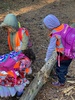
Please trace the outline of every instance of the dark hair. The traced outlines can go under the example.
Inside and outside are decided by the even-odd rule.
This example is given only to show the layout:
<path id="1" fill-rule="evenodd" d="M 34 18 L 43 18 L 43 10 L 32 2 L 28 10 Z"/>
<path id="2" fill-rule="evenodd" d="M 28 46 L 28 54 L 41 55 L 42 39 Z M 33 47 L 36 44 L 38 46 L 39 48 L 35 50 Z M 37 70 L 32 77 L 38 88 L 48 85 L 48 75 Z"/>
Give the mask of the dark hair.
<path id="1" fill-rule="evenodd" d="M 36 58 L 34 53 L 32 49 L 28 48 L 29 49 L 23 50 L 21 51 L 31 60 L 33 61 L 31 62 L 34 62 Z"/>

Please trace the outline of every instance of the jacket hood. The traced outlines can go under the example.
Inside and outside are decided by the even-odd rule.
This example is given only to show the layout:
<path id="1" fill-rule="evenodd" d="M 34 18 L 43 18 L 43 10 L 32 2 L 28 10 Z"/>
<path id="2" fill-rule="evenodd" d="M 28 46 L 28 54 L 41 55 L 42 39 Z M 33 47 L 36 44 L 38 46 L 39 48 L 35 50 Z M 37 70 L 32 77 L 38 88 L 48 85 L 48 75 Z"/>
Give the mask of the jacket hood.
<path id="1" fill-rule="evenodd" d="M 15 15 L 13 14 L 7 14 L 5 18 L 4 17 L 4 21 L 1 23 L 0 27 L 7 26 L 9 26 L 16 29 L 16 31 L 19 27 L 18 26 L 18 21 Z"/>
<path id="2" fill-rule="evenodd" d="M 52 29 L 58 27 L 60 24 L 60 22 L 57 17 L 52 14 L 50 14 L 46 16 L 43 20 L 43 22 L 48 29 Z"/>

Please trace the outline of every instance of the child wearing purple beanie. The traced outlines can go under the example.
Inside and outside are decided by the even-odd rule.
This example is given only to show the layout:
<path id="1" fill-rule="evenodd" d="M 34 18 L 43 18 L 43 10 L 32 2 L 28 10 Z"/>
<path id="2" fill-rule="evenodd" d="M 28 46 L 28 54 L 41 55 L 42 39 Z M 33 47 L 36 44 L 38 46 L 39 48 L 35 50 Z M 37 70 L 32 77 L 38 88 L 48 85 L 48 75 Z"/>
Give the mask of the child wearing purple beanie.
<path id="1" fill-rule="evenodd" d="M 71 34 L 75 32 L 75 28 L 72 28 L 74 27 L 67 25 L 69 24 L 61 24 L 59 20 L 55 15 L 51 14 L 47 15 L 43 20 L 43 22 L 45 26 L 49 31 L 50 32 L 49 37 L 50 35 L 50 40 L 46 54 L 45 62 L 47 62 L 50 58 L 52 55 L 53 51 L 55 51 L 56 49 L 57 55 L 56 70 L 57 78 L 58 76 L 58 81 L 54 82 L 51 83 L 55 86 L 64 86 L 66 81 L 66 77 L 64 76 L 66 76 L 68 72 L 68 68 L 73 58 L 75 58 L 75 54 L 74 57 L 70 51 L 71 47 L 69 50 L 68 46 L 69 48 L 70 46 L 67 45 L 67 42 L 65 45 L 64 39 L 64 35 L 67 34 L 68 34 L 72 33 Z M 65 40 L 68 41 L 66 38 L 66 37 L 65 35 Z M 67 36 L 67 38 L 70 40 L 68 37 L 68 35 Z"/>

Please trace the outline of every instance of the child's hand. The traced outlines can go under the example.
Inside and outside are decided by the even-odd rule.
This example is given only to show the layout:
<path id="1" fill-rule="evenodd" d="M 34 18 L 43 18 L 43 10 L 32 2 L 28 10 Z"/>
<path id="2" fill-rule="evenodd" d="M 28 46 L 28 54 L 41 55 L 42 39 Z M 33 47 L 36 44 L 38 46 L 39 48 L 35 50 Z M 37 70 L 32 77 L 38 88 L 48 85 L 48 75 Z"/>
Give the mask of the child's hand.
<path id="1" fill-rule="evenodd" d="M 46 57 L 45 60 L 46 63 L 48 61 Z"/>
<path id="2" fill-rule="evenodd" d="M 20 51 L 20 47 L 16 47 L 15 50 L 16 52 Z"/>

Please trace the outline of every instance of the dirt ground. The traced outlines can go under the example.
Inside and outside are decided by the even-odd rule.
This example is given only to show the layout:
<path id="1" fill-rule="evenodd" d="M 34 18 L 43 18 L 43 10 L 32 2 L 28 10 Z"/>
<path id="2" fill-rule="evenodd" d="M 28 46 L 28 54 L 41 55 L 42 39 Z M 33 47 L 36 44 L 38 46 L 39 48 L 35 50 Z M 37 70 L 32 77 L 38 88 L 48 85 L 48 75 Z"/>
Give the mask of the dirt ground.
<path id="1" fill-rule="evenodd" d="M 44 60 L 47 48 L 49 42 L 49 38 L 47 33 L 47 29 L 44 29 L 42 26 L 42 21 L 44 17 L 48 14 L 53 14 L 57 16 L 61 22 L 62 23 L 66 23 L 70 24 L 74 22 L 75 22 L 75 0 L 0 0 L 0 21 L 1 23 L 3 19 L 7 13 L 14 13 L 17 17 L 20 22 L 21 22 L 21 26 L 28 28 L 29 31 L 31 35 L 32 43 L 33 41 L 33 46 L 32 48 L 36 55 L 36 60 L 32 66 L 33 71 L 32 75 L 35 76 L 36 74 L 42 67 L 45 63 Z M 34 100 L 75 100 L 75 67 L 75 61 L 74 61 L 70 64 L 68 75 L 72 78 L 68 78 L 66 84 L 63 88 L 57 88 L 52 86 L 51 83 L 54 80 L 51 78 L 49 78 L 48 82 L 44 85 L 37 95 Z M 1 27 L 0 29 L 0 55 L 5 53 L 9 52 L 7 44 L 7 35 L 3 29 Z M 17 98 L 13 98 L 9 97 L 11 98 L 0 98 L 0 100 L 17 100 Z M 65 91 L 67 92 L 64 92 Z"/>

